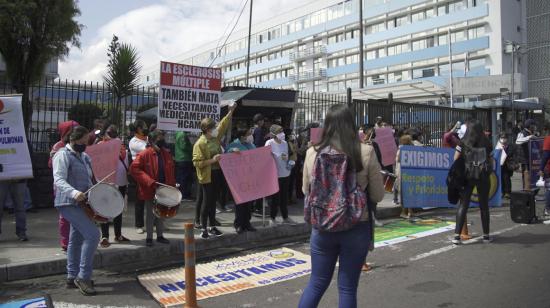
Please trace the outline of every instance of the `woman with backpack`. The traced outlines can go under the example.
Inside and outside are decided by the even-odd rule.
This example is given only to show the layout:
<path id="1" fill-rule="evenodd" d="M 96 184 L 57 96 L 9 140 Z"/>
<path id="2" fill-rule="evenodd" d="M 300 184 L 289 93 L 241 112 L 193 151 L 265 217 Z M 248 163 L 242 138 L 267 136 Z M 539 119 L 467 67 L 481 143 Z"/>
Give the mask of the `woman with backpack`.
<path id="1" fill-rule="evenodd" d="M 455 231 L 455 235 L 452 241 L 453 244 L 461 244 L 461 238 L 460 234 L 464 224 L 474 188 L 476 188 L 480 211 L 483 233 L 483 241 L 487 243 L 492 240 L 489 234 L 489 225 L 490 221 L 489 210 L 489 204 L 490 176 L 493 169 L 492 147 L 491 143 L 484 133 L 481 123 L 477 120 L 473 120 L 467 123 L 466 133 L 460 144 L 456 148 L 454 159 L 455 161 L 462 156 L 465 164 L 465 185 L 460 193 L 460 203 L 457 210 Z"/>
<path id="2" fill-rule="evenodd" d="M 383 199 L 384 193 L 381 170 L 372 146 L 360 142 L 352 113 L 346 105 L 335 105 L 330 108 L 325 120 L 322 137 L 319 144 L 308 149 L 304 164 L 302 189 L 305 195 L 305 220 L 312 225 L 311 242 L 311 252 L 312 272 L 309 283 L 302 296 L 298 308 L 317 307 L 332 278 L 336 262 L 339 261 L 339 277 L 338 281 L 339 297 L 339 308 L 357 308 L 357 288 L 362 267 L 373 240 L 372 220 L 366 206 L 365 187 L 369 198 L 374 202 L 379 202 Z M 341 212 L 340 201 L 344 204 L 345 210 Z"/>

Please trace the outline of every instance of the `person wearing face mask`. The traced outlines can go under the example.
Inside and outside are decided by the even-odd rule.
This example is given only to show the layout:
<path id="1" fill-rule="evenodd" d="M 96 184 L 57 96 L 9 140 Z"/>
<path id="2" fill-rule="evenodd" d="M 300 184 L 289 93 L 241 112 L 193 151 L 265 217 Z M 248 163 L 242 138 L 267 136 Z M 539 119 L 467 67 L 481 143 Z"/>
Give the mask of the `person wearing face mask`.
<path id="1" fill-rule="evenodd" d="M 95 223 L 89 218 L 80 204 L 86 200 L 85 192 L 92 186 L 92 180 L 93 176 L 90 157 L 84 152 L 88 141 L 88 130 L 81 126 L 76 126 L 66 135 L 65 142 L 66 146 L 58 151 L 53 157 L 53 175 L 56 194 L 54 204 L 62 216 L 69 221 L 71 226 L 67 251 L 67 276 L 66 287 L 71 288 L 78 287 L 83 295 L 92 295 L 96 294 L 91 278 L 93 269 L 94 256 L 100 239 L 100 235 Z"/>
<path id="2" fill-rule="evenodd" d="M 270 132 L 272 136 L 272 139 L 268 140 L 265 146 L 271 146 L 271 150 L 277 166 L 279 190 L 277 193 L 272 196 L 272 202 L 270 212 L 270 226 L 276 226 L 278 222 L 277 222 L 276 218 L 279 207 L 280 209 L 284 224 L 294 224 L 294 222 L 288 215 L 288 211 L 287 207 L 288 201 L 288 191 L 289 179 L 291 168 L 288 167 L 289 156 L 288 149 L 288 145 L 285 139 L 285 135 L 282 127 L 274 123 L 270 128 Z"/>
<path id="3" fill-rule="evenodd" d="M 296 137 L 293 133 L 291 129 L 286 129 L 285 132 L 286 139 L 288 140 L 289 162 L 294 162 L 295 167 L 296 162 L 298 158 L 297 152 L 298 148 Z M 296 183 L 297 172 L 297 168 L 293 167 L 291 171 L 289 179 L 288 200 L 289 204 L 294 204 L 297 202 L 294 198 L 294 194 Z"/>
<path id="4" fill-rule="evenodd" d="M 133 161 L 134 161 L 139 153 L 146 149 L 147 143 L 147 138 L 149 131 L 147 124 L 141 120 L 137 120 L 131 125 L 130 129 L 134 132 L 134 137 L 130 140 L 129 145 L 130 153 Z M 142 234 L 145 232 L 144 227 L 144 202 L 138 198 L 136 194 L 135 211 L 135 226 L 137 234 Z"/>
<path id="5" fill-rule="evenodd" d="M 235 215 L 234 226 L 238 235 L 246 231 L 256 231 L 256 229 L 252 226 L 250 222 L 251 216 L 253 209 L 253 201 L 235 205 Z M 242 127 L 236 130 L 236 139 L 231 143 L 227 146 L 227 153 L 239 153 L 243 151 L 251 150 L 257 148 L 254 144 L 254 137 L 250 128 L 246 127 Z"/>
<path id="6" fill-rule="evenodd" d="M 117 165 L 115 183 L 123 197 L 126 196 L 128 181 L 127 175 L 129 166 L 128 159 L 128 153 L 125 146 L 122 143 L 120 151 Z M 122 213 L 113 219 L 115 237 L 115 241 L 118 243 L 129 242 L 130 240 L 122 235 Z M 114 125 L 108 125 L 106 129 L 104 129 L 100 135 L 102 139 L 98 144 L 109 141 L 114 139 L 118 139 L 118 128 Z M 108 248 L 111 244 L 109 241 L 109 222 L 101 224 L 101 228 L 102 238 L 99 245 L 103 248 Z"/>
<path id="7" fill-rule="evenodd" d="M 156 228 L 157 242 L 164 244 L 169 244 L 169 241 L 163 235 L 164 227 L 163 220 L 153 215 L 153 202 L 156 189 L 160 183 L 172 186 L 176 186 L 175 171 L 175 163 L 165 141 L 165 133 L 158 129 L 148 134 L 148 147 L 135 157 L 130 167 L 130 173 L 134 178 L 138 185 L 138 198 L 144 201 L 146 212 L 146 246 L 153 246 L 153 224 Z"/>
<path id="8" fill-rule="evenodd" d="M 500 163 L 501 167 L 501 174 L 502 192 L 503 198 L 510 199 L 510 196 L 512 188 L 511 178 L 516 168 L 516 149 L 515 145 L 508 140 L 508 135 L 504 132 L 500 134 L 499 139 L 495 148 L 502 150 Z"/>
<path id="9" fill-rule="evenodd" d="M 221 148 L 221 139 L 226 133 L 230 123 L 232 116 L 237 104 L 229 106 L 227 115 L 221 120 L 217 126 L 214 120 L 210 118 L 206 118 L 202 120 L 200 126 L 202 133 L 193 148 L 193 163 L 196 169 L 197 177 L 202 190 L 203 201 L 201 211 L 201 220 L 202 238 L 209 238 L 210 235 L 220 236 L 223 233 L 216 228 L 216 200 L 220 193 L 221 186 L 223 182 L 223 176 L 219 162 L 222 153 Z"/>
<path id="10" fill-rule="evenodd" d="M 535 120 L 531 119 L 527 119 L 524 124 L 524 128 L 517 134 L 516 145 L 520 146 L 522 150 L 523 155 L 521 159 L 521 168 L 523 176 L 523 189 L 528 191 L 531 190 L 531 185 L 529 163 L 529 140 L 534 137 L 536 137 L 536 132 L 537 128 Z"/>

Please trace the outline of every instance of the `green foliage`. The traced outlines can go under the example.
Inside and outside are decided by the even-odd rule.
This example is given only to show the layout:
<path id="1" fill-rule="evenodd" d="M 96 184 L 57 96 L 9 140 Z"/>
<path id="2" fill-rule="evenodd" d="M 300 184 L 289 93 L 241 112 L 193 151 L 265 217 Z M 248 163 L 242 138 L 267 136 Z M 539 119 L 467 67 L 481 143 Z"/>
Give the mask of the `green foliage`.
<path id="1" fill-rule="evenodd" d="M 90 129 L 94 127 L 94 120 L 98 119 L 103 117 L 104 112 L 102 108 L 95 104 L 87 103 L 82 103 L 80 104 L 73 105 L 69 111 L 68 116 L 68 120 L 73 120 L 79 123 L 80 125 Z"/>
<path id="2" fill-rule="evenodd" d="M 28 127 L 32 113 L 32 107 L 28 99 L 28 90 L 30 85 L 40 79 L 48 62 L 56 59 L 62 59 L 69 54 L 70 46 L 80 47 L 79 37 L 83 26 L 74 19 L 81 14 L 75 0 L 0 0 L 0 53 L 6 63 L 6 69 L 8 78 L 17 91 L 23 94 L 23 107 L 25 127 Z"/>

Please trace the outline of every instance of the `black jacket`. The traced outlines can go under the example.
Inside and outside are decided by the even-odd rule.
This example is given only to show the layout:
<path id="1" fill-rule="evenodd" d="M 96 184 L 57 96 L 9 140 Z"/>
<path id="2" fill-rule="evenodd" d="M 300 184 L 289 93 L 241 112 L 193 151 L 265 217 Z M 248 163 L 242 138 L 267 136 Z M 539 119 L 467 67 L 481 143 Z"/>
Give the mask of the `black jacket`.
<path id="1" fill-rule="evenodd" d="M 465 165 L 463 157 L 461 156 L 453 163 L 449 171 L 446 181 L 448 188 L 448 201 L 452 204 L 457 204 L 460 199 L 460 193 L 465 185 L 466 181 L 465 170 Z"/>

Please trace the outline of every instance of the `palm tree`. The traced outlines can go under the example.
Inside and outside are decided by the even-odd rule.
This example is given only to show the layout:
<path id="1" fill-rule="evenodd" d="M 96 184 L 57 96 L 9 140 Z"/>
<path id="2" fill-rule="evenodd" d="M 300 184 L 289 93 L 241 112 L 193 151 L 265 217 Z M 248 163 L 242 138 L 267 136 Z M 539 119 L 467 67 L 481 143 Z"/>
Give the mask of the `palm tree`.
<path id="1" fill-rule="evenodd" d="M 106 83 L 112 92 L 115 100 L 115 105 L 112 109 L 111 120 L 115 123 L 120 124 L 121 108 L 121 102 L 124 97 L 131 95 L 133 91 L 138 85 L 138 79 L 141 68 L 139 64 L 139 57 L 135 48 L 129 44 L 125 43 L 120 43 L 117 36 L 113 34 L 113 38 L 109 47 L 108 55 L 109 59 L 107 74 L 103 77 Z"/>

